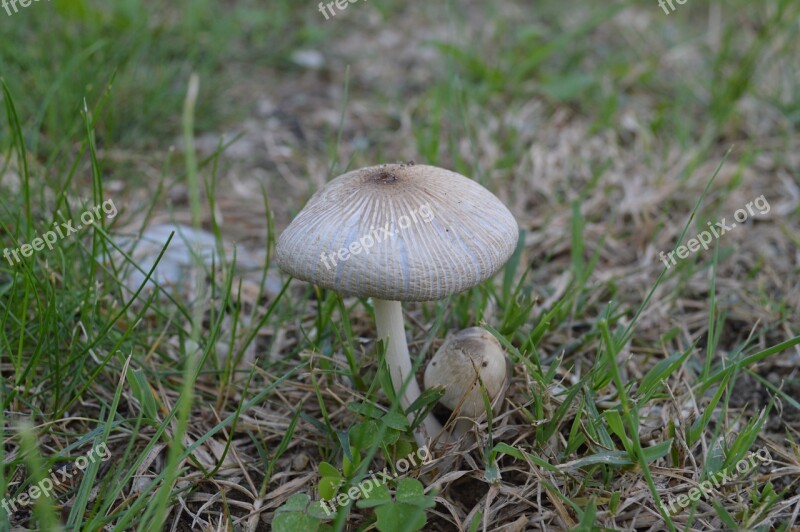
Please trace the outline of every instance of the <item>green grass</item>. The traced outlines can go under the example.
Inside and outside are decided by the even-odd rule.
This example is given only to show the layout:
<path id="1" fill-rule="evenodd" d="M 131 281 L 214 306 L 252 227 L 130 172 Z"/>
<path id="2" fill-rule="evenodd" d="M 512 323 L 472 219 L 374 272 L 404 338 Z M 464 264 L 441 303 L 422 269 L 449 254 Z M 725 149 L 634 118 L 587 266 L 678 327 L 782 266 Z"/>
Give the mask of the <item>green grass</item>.
<path id="1" fill-rule="evenodd" d="M 243 303 L 241 278 L 233 264 L 207 269 L 193 299 L 125 286 L 119 264 L 108 260 L 121 251 L 115 233 L 139 213 L 162 209 L 166 187 L 186 183 L 192 224 L 213 231 L 221 250 L 226 221 L 217 217 L 224 146 L 209 158 L 194 155 L 194 136 L 239 122 L 250 112 L 225 97 L 242 77 L 252 84 L 266 71 L 303 82 L 287 56 L 299 46 L 330 46 L 347 22 L 324 24 L 312 5 L 300 7 L 281 1 L 267 9 L 247 0 L 223 7 L 206 0 L 187 1 L 167 9 L 129 0 L 110 7 L 88 2 L 35 4 L 10 18 L 1 14 L 0 76 L 4 79 L 0 216 L 3 246 L 16 247 L 114 194 L 108 175 L 125 181 L 125 195 L 144 188 L 149 203 L 126 203 L 114 221 L 106 220 L 14 266 L 0 261 L 0 492 L 11 498 L 39 482 L 57 465 L 72 463 L 96 442 L 107 441 L 113 459 L 94 465 L 59 492 L 58 502 L 41 499 L 24 519 L 0 511 L 0 532 L 23 520 L 30 528 L 153 529 L 171 527 L 180 496 L 197 512 L 208 494 L 219 522 L 261 524 L 265 514 L 288 528 L 337 529 L 399 519 L 447 529 L 447 510 L 406 483 L 364 504 L 348 505 L 328 520 L 313 504 L 326 476 L 338 469 L 347 489 L 415 448 L 408 422 L 399 410 L 375 338 L 371 304 L 298 283 L 268 297 L 265 286 L 276 236 L 272 208 L 288 201 L 263 184 L 263 240 L 268 250 L 253 311 Z M 415 358 L 423 362 L 449 330 L 482 324 L 501 340 L 515 366 L 514 411 L 504 419 L 490 417 L 488 433 L 459 467 L 477 467 L 456 489 L 436 491 L 471 516 L 472 529 L 482 529 L 485 490 L 501 484 L 581 530 L 599 529 L 620 518 L 633 484 L 649 493 L 640 503 L 659 515 L 669 530 L 700 529 L 712 518 L 729 527 L 786 530 L 792 525 L 785 507 L 798 476 L 760 481 L 753 476 L 728 500 L 707 501 L 715 514 L 699 516 L 699 502 L 672 518 L 652 504 L 671 494 L 665 470 L 702 480 L 732 466 L 770 435 L 782 434 L 797 465 L 797 374 L 785 368 L 777 384 L 759 365 L 795 353 L 800 342 L 798 312 L 786 295 L 769 289 L 768 258 L 749 264 L 735 295 L 725 265 L 737 259 L 728 240 L 640 283 L 635 291 L 612 271 L 611 246 L 636 246 L 629 217 L 592 210 L 591 201 L 624 191 L 610 157 L 587 161 L 588 170 L 552 183 L 548 199 L 532 195 L 529 210 L 549 213 L 521 232 L 521 239 L 561 223 L 562 239 L 550 250 L 522 245 L 495 279 L 443 301 L 408 306 Z M 703 164 L 715 164 L 696 197 L 677 189 L 648 229 L 653 240 L 668 226 L 682 227 L 676 246 L 708 221 L 724 216 L 726 201 L 745 186 L 745 172 L 770 146 L 749 135 L 744 99 L 771 103 L 782 118 L 773 137 L 793 147 L 800 115 L 796 82 L 788 92 L 758 77 L 793 62 L 799 8 L 788 0 L 775 0 L 764 10 L 743 1 L 726 3 L 718 47 L 704 43 L 706 6 L 691 2 L 647 31 L 612 32 L 610 24 L 631 2 L 593 7 L 576 20 L 560 2 L 547 3 L 532 23 L 490 6 L 480 8 L 494 27 L 490 42 L 427 40 L 424 45 L 441 53 L 445 67 L 431 84 L 411 95 L 411 138 L 403 141 L 427 163 L 453 168 L 513 197 L 524 184 L 532 134 L 522 125 L 493 118 L 536 101 L 548 109 L 531 128 L 544 128 L 557 110 L 582 120 L 589 135 L 622 134 L 621 120 L 639 98 L 649 100 L 640 122 L 652 149 L 639 157 L 656 174 L 672 148 L 685 155 L 676 174 L 685 188 Z M 335 173 L 373 162 L 389 149 L 377 146 L 347 152 L 349 110 L 369 93 L 348 75 L 341 87 L 340 127 L 303 153 Z M 676 311 L 655 333 L 647 316 L 660 297 L 703 305 L 701 324 Z M 687 42 L 703 52 L 691 78 L 678 78 L 665 54 Z M 752 296 L 777 319 L 733 329 L 743 319 L 735 310 Z M 129 175 L 137 165 L 109 154 L 118 149 L 158 170 L 156 185 Z M 756 383 L 768 399 L 759 405 L 736 401 L 743 382 Z M 375 9 L 383 21 L 416 15 L 412 8 L 386 3 Z M 645 430 L 655 411 L 665 410 L 667 422 L 656 438 Z M 258 342 L 264 332 L 286 343 L 277 354 Z M 468 18 L 451 4 L 453 30 L 467 30 Z M 696 415 L 681 417 L 677 397 L 696 406 Z M 193 72 L 201 85 L 196 101 L 186 95 Z M 172 158 L 167 146 L 180 142 L 188 155 Z M 517 427 L 502 437 L 492 433 L 505 422 Z M 251 348 L 258 354 L 251 365 L 242 363 Z M 787 249 L 797 251 L 798 239 L 787 237 Z M 726 161 L 739 167 L 721 177 Z M 701 294 L 691 282 L 705 275 Z M 283 489 L 281 506 L 269 497 Z M 796 220 L 782 226 L 791 237 Z M 286 485 L 312 472 L 306 483 Z M 490 529 L 501 517 L 490 511 Z M 540 491 L 521 492 L 529 482 Z M 551 281 L 563 273 L 564 287 Z"/>
<path id="2" fill-rule="evenodd" d="M 231 84 L 242 72 L 276 66 L 288 67 L 287 53 L 298 45 L 318 41 L 322 32 L 302 28 L 309 17 L 291 8 L 287 1 L 274 2 L 266 11 L 255 1 L 240 2 L 227 6 L 204 0 L 186 0 L 166 6 L 149 4 L 140 0 L 123 0 L 109 4 L 84 0 L 48 4 L 35 3 L 11 17 L 0 17 L 5 44 L 0 47 L 0 71 L 16 97 L 31 150 L 46 160 L 71 148 L 68 143 L 82 128 L 80 113 L 85 99 L 93 106 L 110 90 L 115 104 L 102 109 L 96 132 L 110 147 L 150 149 L 180 133 L 180 109 L 189 75 L 194 71 L 203 79 L 203 88 L 198 97 L 198 104 L 204 111 L 198 118 L 200 129 L 218 125 L 222 120 L 246 116 L 247 111 L 229 101 Z M 298 29 L 283 38 L 278 38 L 281 27 L 293 26 Z"/>

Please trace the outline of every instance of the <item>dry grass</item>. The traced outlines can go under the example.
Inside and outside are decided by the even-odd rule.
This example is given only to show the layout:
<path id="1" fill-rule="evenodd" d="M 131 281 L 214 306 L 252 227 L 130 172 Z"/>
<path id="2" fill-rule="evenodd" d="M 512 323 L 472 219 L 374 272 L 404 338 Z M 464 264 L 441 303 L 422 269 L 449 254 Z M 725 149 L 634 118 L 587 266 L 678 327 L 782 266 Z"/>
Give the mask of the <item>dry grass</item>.
<path id="1" fill-rule="evenodd" d="M 90 501 L 98 500 L 104 479 L 117 479 L 135 463 L 135 472 L 107 514 L 129 507 L 168 466 L 178 471 L 165 529 L 268 529 L 277 509 L 298 492 L 317 500 L 320 461 L 341 465 L 342 447 L 332 436 L 364 420 L 352 406 L 373 402 L 388 408 L 386 395 L 354 386 L 346 350 L 353 349 L 362 378 L 376 379 L 375 326 L 367 304 L 345 299 L 346 317 L 333 298 L 294 280 L 283 293 L 282 276 L 272 265 L 262 285 L 262 269 L 272 242 L 262 192 L 264 188 L 278 233 L 331 174 L 372 163 L 412 160 L 457 169 L 482 181 L 507 204 L 525 232 L 519 268 L 512 273 L 535 303 L 520 327 L 508 329 L 508 302 L 481 289 L 440 304 L 405 304 L 412 352 L 433 355 L 449 330 L 486 322 L 513 345 L 514 375 L 501 414 L 474 427 L 478 440 L 436 453 L 434 461 L 413 474 L 437 497 L 424 530 L 556 530 L 595 527 L 625 530 L 667 530 L 640 463 L 593 465 L 586 458 L 623 449 L 622 439 L 609 429 L 604 412 L 621 410 L 620 393 L 603 358 L 609 354 L 600 323 L 605 320 L 617 340 L 653 287 L 651 298 L 615 355 L 628 400 L 635 403 L 643 379 L 661 361 L 682 352 L 689 355 L 638 408 L 638 440 L 643 449 L 673 439 L 669 454 L 648 464 L 662 502 L 684 494 L 704 479 L 713 455 L 729 451 L 740 435 L 753 433 L 752 450 L 766 446 L 774 462 L 725 485 L 673 518 L 675 526 L 698 531 L 730 528 L 720 514 L 727 513 L 739 528 L 796 530 L 800 519 L 800 350 L 796 345 L 717 379 L 715 371 L 800 335 L 800 143 L 794 118 L 777 103 L 797 96 L 797 23 L 775 24 L 781 31 L 759 45 L 753 85 L 718 122 L 713 117 L 708 71 L 716 56 L 746 57 L 779 1 L 760 8 L 687 5 L 668 17 L 656 6 L 630 6 L 567 43 L 533 75 L 506 85 L 491 85 L 492 68 L 507 80 L 528 57 L 515 48 L 519 30 L 536 29 L 551 43 L 564 28 L 577 28 L 595 13 L 551 3 L 539 13 L 519 3 L 379 8 L 360 2 L 331 22 L 322 68 L 254 68 L 228 89 L 252 115 L 225 128 L 225 139 L 243 130 L 244 136 L 222 154 L 216 183 L 206 194 L 215 204 L 202 215 L 206 230 L 218 224 L 224 241 L 237 243 L 239 260 L 257 267 L 237 270 L 228 306 L 223 273 L 213 294 L 205 288 L 178 296 L 203 315 L 200 339 L 214 338 L 216 348 L 196 380 L 183 446 L 192 454 L 173 465 L 168 457 L 169 441 L 179 432 L 177 416 L 160 435 L 158 423 L 133 423 L 144 408 L 141 395 L 123 385 L 117 409 L 120 424 L 107 439 L 115 460 L 101 466 Z M 42 455 L 59 453 L 106 419 L 122 374 L 137 369 L 147 378 L 160 422 L 179 406 L 195 321 L 172 310 L 170 301 L 157 297 L 149 304 L 136 303 L 113 325 L 127 351 L 104 364 L 104 350 L 87 348 L 88 357 L 103 370 L 57 419 L 32 413 L 48 411 L 46 403 L 11 402 L 4 419 L 34 418 Z M 116 232 L 135 232 L 145 223 L 190 222 L 187 191 L 172 167 L 160 197 L 124 182 L 117 194 L 126 198 L 126 224 Z M 659 256 L 763 194 L 771 211 L 732 230 L 718 241 L 720 249 L 696 252 L 663 275 Z M 577 97 L 551 95 L 544 78 L 576 71 L 596 74 L 596 88 Z M 487 71 L 449 53 L 433 40 L 479 56 Z M 210 132 L 196 139 L 203 157 L 214 153 L 220 136 Z M 352 507 L 346 529 L 369 522 L 371 511 Z M 535 328 L 561 303 L 542 339 L 527 343 Z M 768 506 L 758 496 L 769 482 L 781 496 Z M 717 175 L 681 242 L 677 242 L 713 175 Z M 98 332 L 77 327 L 73 340 L 87 345 Z M 106 162 L 129 157 L 107 145 L 99 154 Z M 109 319 L 122 303 L 109 299 L 99 306 Z M 710 407 L 712 414 L 696 438 L 689 433 Z M 160 155 L 141 170 L 155 177 L 160 173 Z M 486 469 L 496 455 L 501 480 L 490 479 Z M 4 461 L 11 464 L 21 446 L 7 443 Z M 739 25 L 738 42 L 725 42 L 725 30 Z M 500 442 L 521 451 L 486 454 Z M 370 469 L 379 470 L 388 463 L 379 451 Z M 718 67 L 731 77 L 739 58 Z M 25 523 L 31 514 L 19 513 L 9 521 Z M 4 376 L 19 368 L 2 361 Z M 11 168 L 2 180 L 5 188 L 14 179 Z M 156 201 L 152 218 L 141 208 Z M 27 477 L 21 468 L 7 484 Z M 342 339 L 348 322 L 353 339 Z"/>

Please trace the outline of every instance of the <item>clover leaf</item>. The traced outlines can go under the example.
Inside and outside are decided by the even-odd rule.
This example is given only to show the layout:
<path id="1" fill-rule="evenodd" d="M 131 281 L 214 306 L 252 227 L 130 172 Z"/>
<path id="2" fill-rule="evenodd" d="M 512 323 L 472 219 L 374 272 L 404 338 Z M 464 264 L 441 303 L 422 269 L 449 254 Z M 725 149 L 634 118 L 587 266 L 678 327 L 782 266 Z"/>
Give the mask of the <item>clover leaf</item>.
<path id="1" fill-rule="evenodd" d="M 326 462 L 321 462 L 318 469 L 319 469 L 320 480 L 318 486 L 318 492 L 321 498 L 325 500 L 331 500 L 337 495 L 339 488 L 343 485 L 345 481 L 340 472 L 333 466 Z"/>
<path id="2" fill-rule="evenodd" d="M 306 532 L 330 532 L 334 529 L 328 525 L 320 521 L 333 516 L 327 517 L 321 507 L 319 502 L 310 503 L 310 497 L 306 494 L 302 493 L 291 496 L 281 507 L 275 510 L 275 515 L 272 522 L 272 530 L 275 532 L 295 532 L 300 529 Z"/>
<path id="3" fill-rule="evenodd" d="M 398 481 L 394 500 L 392 498 L 388 488 L 382 484 L 377 486 L 367 495 L 356 503 L 359 508 L 369 508 L 374 507 L 377 518 L 376 527 L 381 532 L 412 532 L 420 530 L 425 526 L 427 520 L 425 510 L 436 505 L 432 494 L 425 495 L 423 486 L 417 479 L 405 478 Z"/>

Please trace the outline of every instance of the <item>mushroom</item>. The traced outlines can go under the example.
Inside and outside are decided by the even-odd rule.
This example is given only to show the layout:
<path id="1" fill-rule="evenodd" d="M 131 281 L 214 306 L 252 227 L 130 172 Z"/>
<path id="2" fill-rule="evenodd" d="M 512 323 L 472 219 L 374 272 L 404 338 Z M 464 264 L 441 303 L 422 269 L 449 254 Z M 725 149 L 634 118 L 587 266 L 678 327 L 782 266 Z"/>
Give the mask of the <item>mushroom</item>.
<path id="1" fill-rule="evenodd" d="M 408 352 L 401 302 L 439 300 L 477 285 L 495 273 L 514 251 L 518 238 L 518 226 L 513 216 L 500 200 L 478 183 L 452 171 L 413 163 L 387 164 L 354 170 L 332 180 L 310 198 L 306 205 L 279 237 L 275 256 L 281 269 L 294 277 L 346 295 L 372 299 L 378 336 L 386 345 L 386 360 L 394 387 L 404 411 L 421 395 Z M 430 414 L 422 424 L 425 435 L 415 434 L 421 446 L 441 432 L 442 426 Z"/>
<path id="2" fill-rule="evenodd" d="M 498 340 L 486 330 L 480 327 L 472 327 L 463 330 L 449 338 L 437 351 L 426 368 L 424 375 L 424 383 L 426 390 L 438 386 L 443 386 L 445 391 L 439 403 L 465 417 L 475 419 L 486 411 L 481 388 L 481 382 L 486 390 L 490 402 L 497 412 L 502 401 L 509 368 L 504 350 Z M 469 428 L 470 420 L 460 420 L 453 431 L 456 436 L 463 434 Z"/>

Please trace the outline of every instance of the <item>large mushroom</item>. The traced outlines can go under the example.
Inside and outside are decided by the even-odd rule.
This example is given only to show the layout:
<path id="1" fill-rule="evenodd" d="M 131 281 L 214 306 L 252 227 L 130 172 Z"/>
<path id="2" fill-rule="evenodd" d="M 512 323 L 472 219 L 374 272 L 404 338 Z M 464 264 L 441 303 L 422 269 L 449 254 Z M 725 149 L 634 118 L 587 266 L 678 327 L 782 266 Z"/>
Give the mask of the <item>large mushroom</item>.
<path id="1" fill-rule="evenodd" d="M 378 337 L 386 343 L 386 361 L 403 409 L 407 409 L 421 394 L 412 368 L 405 333 L 401 302 L 439 300 L 477 285 L 497 271 L 514 251 L 518 238 L 518 226 L 513 216 L 500 200 L 481 185 L 457 173 L 437 167 L 408 163 L 373 166 L 349 172 L 334 179 L 316 193 L 281 235 L 277 243 L 276 258 L 281 269 L 296 278 L 348 295 L 373 299 Z M 422 424 L 424 435 L 415 434 L 419 443 L 424 446 L 441 432 L 442 426 L 430 414 Z"/>

